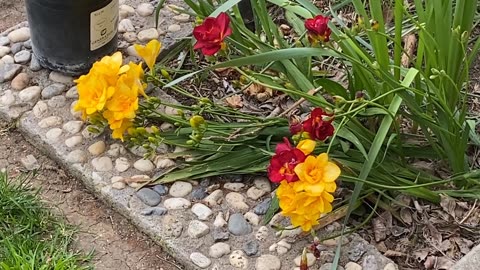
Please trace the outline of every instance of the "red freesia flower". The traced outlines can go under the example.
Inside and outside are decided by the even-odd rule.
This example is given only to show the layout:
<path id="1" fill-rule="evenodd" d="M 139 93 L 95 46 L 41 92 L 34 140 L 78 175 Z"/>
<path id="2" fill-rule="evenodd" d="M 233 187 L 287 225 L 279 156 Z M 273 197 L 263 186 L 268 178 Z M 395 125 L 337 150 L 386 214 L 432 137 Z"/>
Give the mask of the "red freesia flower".
<path id="1" fill-rule="evenodd" d="M 324 116 L 328 117 L 332 117 L 332 115 L 325 112 L 320 108 L 316 108 L 311 112 L 310 117 L 303 122 L 303 130 L 309 133 L 312 139 L 315 139 L 323 141 L 328 137 L 332 136 L 334 132 L 334 126 L 330 123 L 334 120 L 332 119 L 325 121 Z"/>
<path id="2" fill-rule="evenodd" d="M 310 42 L 315 43 L 319 41 L 324 42 L 328 42 L 331 33 L 331 29 L 328 27 L 328 23 L 330 19 L 329 17 L 325 17 L 321 15 L 317 15 L 316 17 L 308 19 L 305 20 L 305 28 L 307 29 Z"/>
<path id="3" fill-rule="evenodd" d="M 296 165 L 305 161 L 306 155 L 300 150 L 296 148 L 292 147 L 288 139 L 284 138 L 284 143 L 277 144 L 276 151 L 276 155 L 274 155 L 270 161 L 270 165 L 267 169 L 268 175 L 271 181 L 277 183 L 285 180 L 288 182 L 293 182 L 298 180 L 298 177 L 294 171 Z"/>
<path id="4" fill-rule="evenodd" d="M 229 25 L 230 23 L 230 18 L 225 12 L 221 12 L 216 18 L 211 17 L 207 17 L 202 24 L 195 27 L 193 31 L 193 34 L 197 41 L 195 45 L 194 44 L 194 49 L 201 49 L 202 53 L 208 56 L 213 55 L 219 51 L 222 47 L 224 43 L 224 39 L 232 33 L 232 30 Z"/>

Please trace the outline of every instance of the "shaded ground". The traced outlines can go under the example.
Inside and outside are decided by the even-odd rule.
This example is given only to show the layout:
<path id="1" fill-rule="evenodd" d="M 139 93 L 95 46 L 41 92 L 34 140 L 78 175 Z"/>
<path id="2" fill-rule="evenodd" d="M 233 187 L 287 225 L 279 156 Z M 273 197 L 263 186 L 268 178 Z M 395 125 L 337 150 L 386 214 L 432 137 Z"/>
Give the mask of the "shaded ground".
<path id="1" fill-rule="evenodd" d="M 2 17 L 2 20 L 0 20 L 0 32 L 1 32 L 25 20 L 26 20 L 25 12 L 26 14 L 25 8 L 24 1 L 13 0 L 0 0 L 0 9 Z"/>
<path id="2" fill-rule="evenodd" d="M 150 269 L 167 270 L 182 269 L 179 265 L 166 255 L 160 247 L 155 244 L 121 216 L 105 206 L 92 195 L 74 178 L 68 175 L 54 162 L 39 152 L 23 138 L 21 134 L 12 127 L 1 122 L 0 127 L 0 167 L 8 166 L 9 176 L 15 176 L 25 170 L 20 160 L 28 155 L 32 155 L 37 159 L 40 166 L 37 176 L 33 180 L 34 186 L 42 188 L 41 197 L 56 211 L 63 214 L 68 222 L 78 226 L 78 231 L 73 249 L 88 252 L 95 250 L 93 263 L 96 269 L 107 270 L 133 270 Z"/>

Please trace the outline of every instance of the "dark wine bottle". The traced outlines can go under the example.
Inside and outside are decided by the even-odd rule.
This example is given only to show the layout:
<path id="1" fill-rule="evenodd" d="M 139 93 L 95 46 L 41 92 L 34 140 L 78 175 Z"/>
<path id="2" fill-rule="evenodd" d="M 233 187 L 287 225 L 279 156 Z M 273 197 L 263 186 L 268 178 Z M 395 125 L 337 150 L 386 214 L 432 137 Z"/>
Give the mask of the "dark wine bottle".
<path id="1" fill-rule="evenodd" d="M 26 0 L 27 13 L 34 55 L 43 67 L 71 75 L 78 75 L 87 72 L 95 61 L 104 56 L 113 53 L 117 47 L 118 10 L 119 0 Z"/>

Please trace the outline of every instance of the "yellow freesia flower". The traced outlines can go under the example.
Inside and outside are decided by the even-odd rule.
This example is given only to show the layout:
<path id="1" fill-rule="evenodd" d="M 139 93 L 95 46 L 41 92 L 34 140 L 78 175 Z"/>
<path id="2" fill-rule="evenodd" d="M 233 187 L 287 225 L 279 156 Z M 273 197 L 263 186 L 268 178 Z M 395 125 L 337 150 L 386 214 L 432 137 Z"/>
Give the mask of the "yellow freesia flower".
<path id="1" fill-rule="evenodd" d="M 340 176 L 341 170 L 335 163 L 328 161 L 328 155 L 325 153 L 321 153 L 318 157 L 308 156 L 304 162 L 296 166 L 294 170 L 299 177 L 300 181 L 295 182 L 295 191 L 304 191 L 314 196 L 320 196 L 324 192 L 334 192 L 336 188 L 335 180 Z"/>
<path id="2" fill-rule="evenodd" d="M 302 151 L 305 155 L 310 155 L 308 154 L 312 153 L 315 148 L 316 144 L 316 141 L 314 140 L 309 139 L 305 139 L 303 140 L 302 140 L 298 143 L 296 148 L 297 148 Z"/>
<path id="3" fill-rule="evenodd" d="M 124 141 L 124 139 L 123 134 L 133 125 L 132 121 L 128 119 L 125 119 L 121 121 L 121 126 L 115 129 L 112 129 L 112 138 L 117 139 Z"/>
<path id="4" fill-rule="evenodd" d="M 137 53 L 146 63 L 150 70 L 153 70 L 157 58 L 160 52 L 161 47 L 161 43 L 157 40 L 153 39 L 144 46 L 136 44 L 135 43 L 134 47 Z"/>
<path id="5" fill-rule="evenodd" d="M 81 111 L 83 119 L 86 119 L 90 115 L 98 111 L 102 111 L 108 99 L 112 96 L 115 91 L 114 87 L 109 85 L 107 81 L 101 76 L 95 73 L 85 75 L 81 76 L 77 81 L 77 89 L 79 96 L 78 101 L 74 108 L 75 111 Z"/>

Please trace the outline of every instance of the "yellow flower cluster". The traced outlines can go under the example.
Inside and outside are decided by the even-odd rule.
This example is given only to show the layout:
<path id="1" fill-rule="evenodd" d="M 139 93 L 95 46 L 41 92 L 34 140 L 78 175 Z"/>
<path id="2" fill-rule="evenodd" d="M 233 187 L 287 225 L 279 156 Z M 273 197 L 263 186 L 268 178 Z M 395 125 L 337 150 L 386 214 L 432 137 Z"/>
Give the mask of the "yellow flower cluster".
<path id="1" fill-rule="evenodd" d="M 84 120 L 96 113 L 100 114 L 107 120 L 109 125 L 112 130 L 112 137 L 123 140 L 123 135 L 128 128 L 132 126 L 138 108 L 139 94 L 146 96 L 144 91 L 146 86 L 142 81 L 144 74 L 141 64 L 130 63 L 126 65 L 122 65 L 123 60 L 121 52 L 117 52 L 110 56 L 106 56 L 94 64 L 88 74 L 82 76 L 76 80 L 79 98 L 74 110 L 82 112 L 82 116 Z M 146 46 L 136 46 L 141 56 L 146 58 L 145 60 L 151 69 L 154 65 L 156 57 L 160 50 L 160 44 L 157 40 L 153 40 Z"/>
<path id="2" fill-rule="evenodd" d="M 328 160 L 328 154 L 323 153 L 316 157 L 312 155 L 307 156 L 304 162 L 297 164 L 293 170 L 300 180 L 292 182 L 282 181 L 276 193 L 279 200 L 279 205 L 282 210 L 283 215 L 290 217 L 292 225 L 301 227 L 305 231 L 310 231 L 314 225 L 318 225 L 318 220 L 322 214 L 327 213 L 332 211 L 332 203 L 334 198 L 332 194 L 336 189 L 336 185 L 335 180 L 340 176 L 341 170 L 336 164 Z M 311 140 L 307 140 L 299 143 L 298 148 L 307 155 L 311 153 L 313 149 Z"/>

